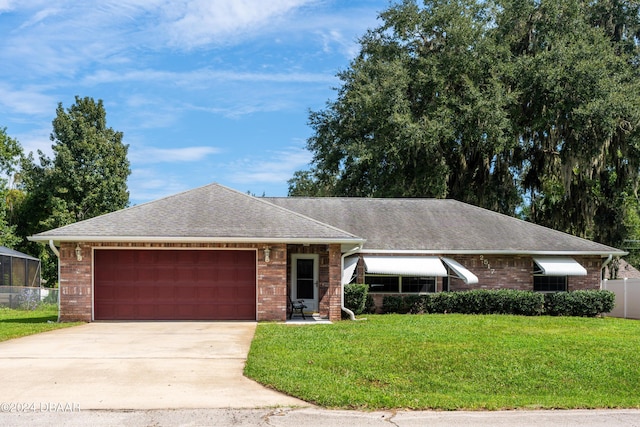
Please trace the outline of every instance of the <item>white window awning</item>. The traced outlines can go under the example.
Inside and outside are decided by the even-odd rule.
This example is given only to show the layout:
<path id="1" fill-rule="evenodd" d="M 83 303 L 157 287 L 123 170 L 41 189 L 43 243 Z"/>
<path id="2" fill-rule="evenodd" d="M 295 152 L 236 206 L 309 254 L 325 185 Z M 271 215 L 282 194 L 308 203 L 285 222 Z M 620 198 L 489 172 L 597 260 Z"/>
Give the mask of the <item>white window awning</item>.
<path id="1" fill-rule="evenodd" d="M 431 257 L 417 256 L 413 257 L 391 256 L 364 256 L 366 272 L 372 274 L 383 274 L 413 276 L 425 276 L 430 277 L 435 276 L 442 277 L 446 277 L 447 273 L 446 269 L 438 257 Z"/>
<path id="2" fill-rule="evenodd" d="M 585 268 L 572 258 L 568 257 L 541 257 L 537 258 L 533 258 L 534 263 L 536 264 L 539 270 L 535 273 L 549 276 L 587 276 L 587 271 Z"/>
<path id="3" fill-rule="evenodd" d="M 358 256 L 354 256 L 345 259 L 344 262 L 342 281 L 342 284 L 345 285 L 350 283 L 353 277 L 359 258 Z"/>
<path id="4" fill-rule="evenodd" d="M 450 258 L 442 257 L 442 261 L 454 272 L 457 277 L 463 280 L 465 284 L 469 285 L 478 283 L 478 279 L 476 275 L 475 275 L 462 265 L 456 261 Z"/>

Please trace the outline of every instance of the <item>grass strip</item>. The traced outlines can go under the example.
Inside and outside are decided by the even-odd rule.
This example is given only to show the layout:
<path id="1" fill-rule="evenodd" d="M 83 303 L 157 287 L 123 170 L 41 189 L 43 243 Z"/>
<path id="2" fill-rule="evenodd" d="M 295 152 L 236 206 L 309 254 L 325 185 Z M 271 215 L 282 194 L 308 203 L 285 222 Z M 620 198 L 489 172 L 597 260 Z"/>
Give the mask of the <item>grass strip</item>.
<path id="1" fill-rule="evenodd" d="M 539 317 L 483 315 L 375 315 L 362 322 L 339 322 L 333 325 L 298 326 L 279 324 L 259 324 L 245 369 L 245 375 L 269 387 L 324 407 L 367 410 L 397 409 L 483 410 L 553 408 L 640 408 L 640 321 L 609 318 Z"/>
<path id="2" fill-rule="evenodd" d="M 81 322 L 67 323 L 57 323 L 58 309 L 56 305 L 43 305 L 33 310 L 19 310 L 7 308 L 0 308 L 0 341 L 2 341 L 48 331 L 82 324 Z"/>

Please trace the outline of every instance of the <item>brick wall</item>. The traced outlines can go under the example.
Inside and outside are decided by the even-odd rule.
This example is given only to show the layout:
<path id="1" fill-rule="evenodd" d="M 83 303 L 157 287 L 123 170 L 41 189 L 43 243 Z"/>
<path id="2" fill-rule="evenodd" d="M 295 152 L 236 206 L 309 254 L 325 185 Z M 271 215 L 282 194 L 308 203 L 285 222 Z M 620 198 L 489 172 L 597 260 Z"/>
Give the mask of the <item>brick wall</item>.
<path id="1" fill-rule="evenodd" d="M 449 291 L 462 291 L 474 289 L 504 289 L 533 290 L 533 273 L 534 265 L 532 256 L 486 255 L 446 255 L 464 266 L 478 277 L 478 284 L 472 285 L 467 285 L 459 278 L 449 277 Z M 587 270 L 587 276 L 569 276 L 567 283 L 569 291 L 578 290 L 595 290 L 600 289 L 601 277 L 601 267 L 604 260 L 599 256 L 589 256 L 585 257 L 572 257 Z M 361 259 L 357 268 L 358 276 L 357 283 L 364 283 L 364 263 Z M 372 294 L 376 307 L 380 308 L 385 294 Z M 437 278 L 437 290 L 442 291 L 442 278 Z"/>
<path id="2" fill-rule="evenodd" d="M 82 261 L 76 260 L 76 243 L 62 243 L 59 250 L 60 254 L 60 275 L 59 279 L 60 297 L 60 320 L 64 322 L 69 321 L 92 321 L 92 251 L 90 246 L 81 243 L 78 245 L 81 249 L 82 253 Z"/>
<path id="3" fill-rule="evenodd" d="M 287 299 L 286 295 L 287 289 L 286 283 L 287 271 L 287 250 L 285 244 L 229 244 L 133 243 L 79 243 L 82 253 L 82 261 L 77 260 L 75 250 L 77 244 L 73 242 L 61 243 L 60 252 L 60 321 L 92 321 L 92 248 L 139 248 L 143 249 L 164 248 L 174 248 L 197 249 L 202 248 L 257 249 L 258 254 L 257 273 L 257 320 L 284 321 L 286 317 Z M 270 261 L 265 263 L 264 250 L 267 245 L 270 249 Z"/>
<path id="4" fill-rule="evenodd" d="M 270 252 L 270 258 L 269 262 L 265 262 L 264 249 L 267 245 L 260 245 L 261 248 L 258 253 L 257 319 L 259 321 L 282 321 L 286 320 L 287 306 L 287 288 L 286 284 L 287 270 L 287 252 L 285 244 L 269 244 Z"/>
<path id="5" fill-rule="evenodd" d="M 287 250 L 289 259 L 287 273 L 287 283 L 291 283 L 291 256 L 295 254 L 317 254 L 319 259 L 318 284 L 318 312 L 321 317 L 325 317 L 332 321 L 341 320 L 341 273 L 340 266 L 341 248 L 339 244 L 337 245 L 288 245 Z"/>

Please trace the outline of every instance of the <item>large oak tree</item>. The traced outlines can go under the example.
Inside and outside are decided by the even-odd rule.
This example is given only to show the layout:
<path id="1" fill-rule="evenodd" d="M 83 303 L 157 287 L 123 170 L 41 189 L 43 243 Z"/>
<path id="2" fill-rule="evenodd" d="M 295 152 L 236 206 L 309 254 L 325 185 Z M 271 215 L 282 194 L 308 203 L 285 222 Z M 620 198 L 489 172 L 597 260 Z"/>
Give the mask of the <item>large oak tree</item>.
<path id="1" fill-rule="evenodd" d="M 637 216 L 637 190 L 640 161 L 640 82 L 639 15 L 637 2 L 617 0 L 426 0 L 421 2 L 405 0 L 380 13 L 381 26 L 368 32 L 360 39 L 361 52 L 339 76 L 341 83 L 335 100 L 329 101 L 324 109 L 310 113 L 310 124 L 314 132 L 307 145 L 314 156 L 309 170 L 296 172 L 290 183 L 290 195 L 325 195 L 395 197 L 450 197 L 512 215 L 519 214 L 537 223 L 616 245 L 633 232 L 630 225 Z"/>

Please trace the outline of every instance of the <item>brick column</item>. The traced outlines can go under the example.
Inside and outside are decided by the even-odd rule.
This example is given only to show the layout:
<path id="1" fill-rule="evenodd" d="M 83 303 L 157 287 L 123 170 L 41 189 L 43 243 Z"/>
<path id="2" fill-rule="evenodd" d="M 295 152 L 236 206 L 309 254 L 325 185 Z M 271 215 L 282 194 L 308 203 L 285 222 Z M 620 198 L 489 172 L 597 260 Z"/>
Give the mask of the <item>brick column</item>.
<path id="1" fill-rule="evenodd" d="M 61 243 L 59 260 L 60 266 L 59 288 L 60 296 L 60 320 L 64 322 L 71 321 L 83 321 L 90 322 L 92 319 L 92 276 L 91 272 L 92 260 L 92 247 L 85 244 L 79 243 L 81 250 L 82 260 L 78 260 L 76 254 L 76 243 L 65 242 Z"/>
<path id="2" fill-rule="evenodd" d="M 327 294 L 329 302 L 329 321 L 337 321 L 341 320 L 341 294 L 342 290 L 341 283 L 341 244 L 331 244 L 329 247 L 329 282 Z"/>
<path id="3" fill-rule="evenodd" d="M 257 290 L 258 294 L 257 321 L 285 321 L 287 313 L 287 249 L 286 244 L 271 244 L 269 245 L 260 245 L 258 252 L 258 283 Z M 270 258 L 269 262 L 265 262 L 264 248 L 268 246 L 270 249 Z"/>

